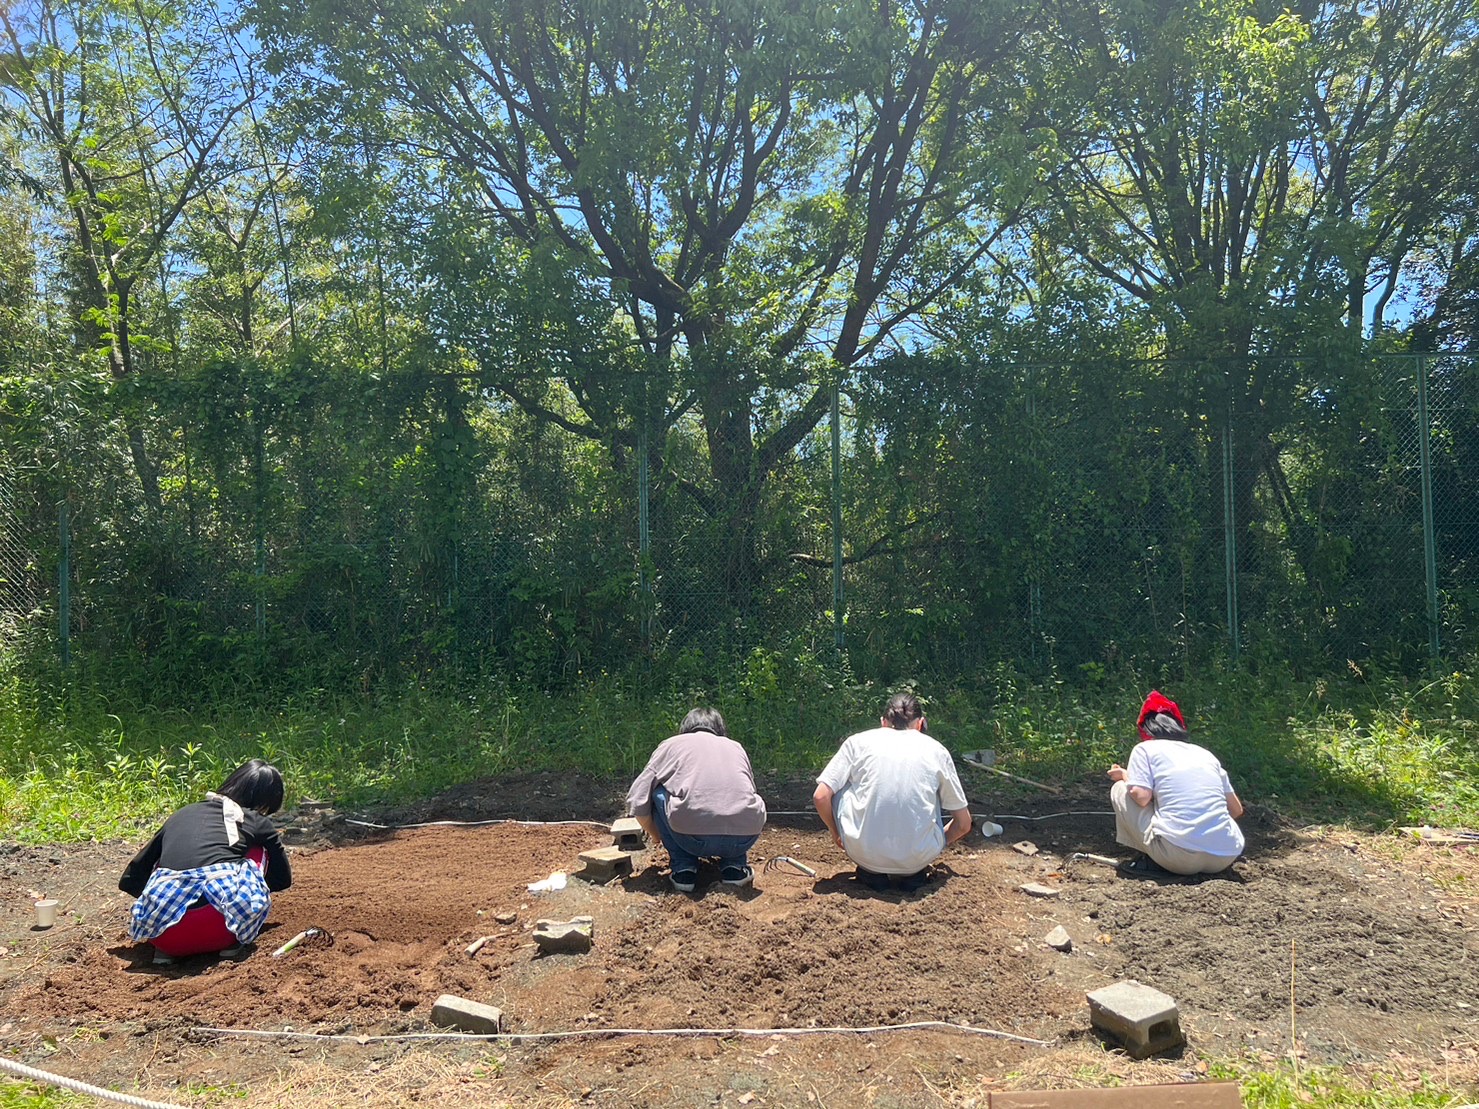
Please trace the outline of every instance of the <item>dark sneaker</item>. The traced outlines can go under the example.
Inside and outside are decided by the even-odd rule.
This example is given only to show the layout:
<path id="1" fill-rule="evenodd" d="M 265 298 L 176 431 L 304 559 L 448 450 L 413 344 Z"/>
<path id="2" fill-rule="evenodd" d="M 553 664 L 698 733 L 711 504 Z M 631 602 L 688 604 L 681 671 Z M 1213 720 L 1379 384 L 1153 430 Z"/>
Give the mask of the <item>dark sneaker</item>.
<path id="1" fill-rule="evenodd" d="M 897 878 L 896 882 L 899 889 L 905 892 L 916 892 L 930 881 L 930 875 L 928 867 L 915 873 Z"/>
<path id="2" fill-rule="evenodd" d="M 1169 874 L 1148 856 L 1143 854 L 1139 854 L 1132 858 L 1117 864 L 1116 869 L 1119 873 L 1131 876 L 1148 877 Z"/>
<path id="3" fill-rule="evenodd" d="M 698 876 L 695 870 L 674 871 L 670 877 L 671 884 L 677 892 L 689 893 L 693 892 L 696 886 Z"/>
<path id="4" fill-rule="evenodd" d="M 739 867 L 727 866 L 721 870 L 721 882 L 728 886 L 740 888 L 747 888 L 753 885 L 753 869 L 748 866 Z"/>
<path id="5" fill-rule="evenodd" d="M 856 880 L 868 888 L 875 891 L 885 891 L 891 888 L 889 877 L 883 874 L 870 871 L 860 866 L 856 868 Z"/>

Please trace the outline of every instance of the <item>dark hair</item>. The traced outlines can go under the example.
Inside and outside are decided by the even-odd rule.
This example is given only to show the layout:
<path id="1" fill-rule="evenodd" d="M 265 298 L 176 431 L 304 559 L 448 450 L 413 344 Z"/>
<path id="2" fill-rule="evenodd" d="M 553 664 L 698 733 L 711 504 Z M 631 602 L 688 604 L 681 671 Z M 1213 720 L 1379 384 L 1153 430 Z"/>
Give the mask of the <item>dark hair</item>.
<path id="1" fill-rule="evenodd" d="M 890 727 L 899 730 L 907 729 L 913 722 L 924 715 L 917 697 L 908 691 L 894 694 L 885 707 L 884 716 Z"/>
<path id="2" fill-rule="evenodd" d="M 726 726 L 723 718 L 719 711 L 711 707 L 696 707 L 686 715 L 679 729 L 679 734 L 698 732 L 708 732 L 718 736 L 727 736 Z"/>
<path id="3" fill-rule="evenodd" d="M 256 810 L 268 815 L 277 812 L 281 808 L 284 798 L 284 785 L 281 773 L 272 765 L 261 759 L 252 759 L 232 772 L 217 792 L 235 801 L 245 810 Z"/>
<path id="4" fill-rule="evenodd" d="M 1170 714 L 1165 712 L 1157 712 L 1147 718 L 1141 725 L 1142 730 L 1153 739 L 1186 740 L 1189 734 L 1186 728 Z"/>

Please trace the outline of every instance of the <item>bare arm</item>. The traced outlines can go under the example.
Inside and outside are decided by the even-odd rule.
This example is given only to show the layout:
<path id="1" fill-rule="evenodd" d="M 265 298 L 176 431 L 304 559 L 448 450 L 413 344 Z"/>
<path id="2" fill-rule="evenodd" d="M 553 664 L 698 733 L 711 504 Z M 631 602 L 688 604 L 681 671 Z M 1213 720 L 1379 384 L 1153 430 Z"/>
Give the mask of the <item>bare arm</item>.
<path id="1" fill-rule="evenodd" d="M 837 829 L 833 811 L 834 791 L 824 784 L 819 783 L 813 795 L 813 802 L 819 816 L 831 835 L 835 844 L 845 851 Z"/>
<path id="2" fill-rule="evenodd" d="M 972 818 L 968 808 L 962 808 L 951 812 L 951 817 L 944 830 L 945 840 L 947 846 L 960 840 L 970 832 L 972 825 Z"/>
<path id="3" fill-rule="evenodd" d="M 1128 789 L 1130 795 L 1137 805 L 1143 808 L 1149 806 L 1153 799 L 1153 792 L 1145 787 L 1131 784 Z M 1118 782 L 1123 781 L 1126 776 L 1126 770 L 1118 764 L 1114 764 L 1107 770 L 1107 775 L 1111 781 Z"/>
<path id="4" fill-rule="evenodd" d="M 1229 792 L 1226 796 L 1227 807 L 1230 815 L 1236 820 L 1242 817 L 1245 811 L 1244 806 L 1235 792 Z"/>

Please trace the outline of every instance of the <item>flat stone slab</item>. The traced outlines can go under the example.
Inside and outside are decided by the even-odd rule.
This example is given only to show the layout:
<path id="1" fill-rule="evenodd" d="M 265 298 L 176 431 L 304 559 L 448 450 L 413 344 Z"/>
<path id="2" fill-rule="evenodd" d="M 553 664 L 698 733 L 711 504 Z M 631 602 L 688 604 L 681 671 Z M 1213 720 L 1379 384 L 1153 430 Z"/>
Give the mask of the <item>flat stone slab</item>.
<path id="1" fill-rule="evenodd" d="M 609 847 L 597 848 L 582 852 L 578 856 L 585 868 L 575 876 L 583 880 L 600 883 L 605 883 L 617 877 L 631 873 L 632 869 L 632 862 L 630 853 L 614 845 Z"/>
<path id="2" fill-rule="evenodd" d="M 445 993 L 434 1003 L 431 1014 L 432 1023 L 441 1027 L 448 1027 L 475 1034 L 494 1035 L 502 1033 L 502 1011 L 496 1007 Z"/>
<path id="3" fill-rule="evenodd" d="M 594 939 L 594 922 L 590 916 L 578 916 L 566 922 L 542 919 L 537 922 L 532 936 L 540 950 L 540 954 L 584 954 L 592 948 Z"/>
<path id="4" fill-rule="evenodd" d="M 1033 882 L 1024 884 L 1018 887 L 1020 891 L 1034 897 L 1049 899 L 1060 897 L 1061 888 Z"/>
<path id="5" fill-rule="evenodd" d="M 1140 1059 L 1177 1047 L 1186 1041 L 1179 1025 L 1179 1011 L 1174 999 L 1158 990 L 1133 980 L 1125 980 L 1086 994 L 1092 1026 L 1120 1041 L 1131 1058 Z"/>

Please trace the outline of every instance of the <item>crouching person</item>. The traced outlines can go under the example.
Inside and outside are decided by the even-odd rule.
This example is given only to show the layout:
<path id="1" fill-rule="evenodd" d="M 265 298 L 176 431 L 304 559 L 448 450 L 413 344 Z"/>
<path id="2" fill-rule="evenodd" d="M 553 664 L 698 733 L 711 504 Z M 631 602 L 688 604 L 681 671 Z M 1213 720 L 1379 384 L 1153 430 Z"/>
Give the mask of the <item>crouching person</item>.
<path id="1" fill-rule="evenodd" d="M 660 840 L 670 855 L 672 886 L 681 893 L 695 890 L 700 859 L 717 859 L 722 883 L 738 889 L 752 885 L 754 875 L 747 858 L 767 820 L 766 806 L 755 788 L 751 763 L 742 745 L 727 737 L 725 722 L 717 709 L 701 707 L 688 712 L 676 735 L 660 743 L 630 788 L 627 807 L 650 837 Z"/>
<path id="2" fill-rule="evenodd" d="M 131 910 L 130 939 L 154 944 L 156 964 L 192 955 L 227 951 L 255 941 L 267 919 L 271 893 L 291 886 L 291 867 L 278 833 L 268 816 L 280 809 L 285 795 L 281 772 L 261 759 L 253 759 L 235 770 L 215 793 L 174 813 L 126 867 L 118 887 L 137 898 Z"/>
<path id="3" fill-rule="evenodd" d="M 1245 811 L 1218 759 L 1209 750 L 1188 741 L 1188 732 L 1178 706 L 1156 690 L 1151 692 L 1142 706 L 1137 724 L 1140 738 L 1125 767 L 1115 764 L 1108 770 L 1118 843 L 1144 854 L 1122 866 L 1129 870 L 1151 870 L 1147 859 L 1167 871 L 1182 875 L 1219 873 L 1231 866 L 1242 853 L 1246 841 L 1236 821 Z"/>
<path id="4" fill-rule="evenodd" d="M 879 727 L 848 736 L 821 774 L 813 798 L 814 807 L 836 843 L 856 865 L 856 878 L 871 889 L 882 890 L 895 886 L 912 893 L 929 880 L 929 866 L 947 847 L 969 833 L 973 820 L 950 752 L 926 733 L 927 723 L 917 698 L 908 692 L 894 695 L 885 708 Z"/>

